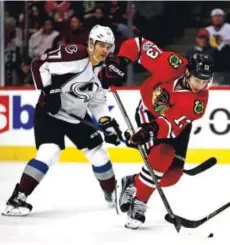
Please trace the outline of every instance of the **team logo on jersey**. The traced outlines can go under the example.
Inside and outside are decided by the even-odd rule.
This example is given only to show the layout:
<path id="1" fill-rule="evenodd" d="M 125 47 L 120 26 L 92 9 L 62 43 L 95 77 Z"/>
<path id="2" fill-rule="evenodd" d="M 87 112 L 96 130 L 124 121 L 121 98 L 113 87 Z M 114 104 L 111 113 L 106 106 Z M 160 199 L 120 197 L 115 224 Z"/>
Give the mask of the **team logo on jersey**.
<path id="1" fill-rule="evenodd" d="M 197 114 L 202 114 L 204 111 L 204 102 L 203 102 L 196 100 L 194 103 L 194 113 Z"/>
<path id="2" fill-rule="evenodd" d="M 159 112 L 160 114 L 164 114 L 168 111 L 170 106 L 171 106 L 170 102 L 170 98 L 169 94 L 166 90 L 161 88 L 160 86 L 156 86 L 153 92 L 152 98 L 152 102 L 154 109 L 155 112 Z"/>
<path id="3" fill-rule="evenodd" d="M 169 62 L 171 66 L 175 69 L 177 69 L 178 68 L 181 63 L 182 65 L 182 61 L 178 56 L 174 55 L 171 55 L 169 58 Z"/>
<path id="4" fill-rule="evenodd" d="M 97 83 L 89 81 L 90 82 L 82 82 L 75 83 L 70 86 L 70 90 L 69 94 L 80 99 L 83 99 L 86 104 L 93 96 L 96 90 L 98 89 L 99 85 Z"/>
<path id="5" fill-rule="evenodd" d="M 66 52 L 70 54 L 76 53 L 78 49 L 76 45 L 67 45 L 69 46 L 65 47 Z"/>

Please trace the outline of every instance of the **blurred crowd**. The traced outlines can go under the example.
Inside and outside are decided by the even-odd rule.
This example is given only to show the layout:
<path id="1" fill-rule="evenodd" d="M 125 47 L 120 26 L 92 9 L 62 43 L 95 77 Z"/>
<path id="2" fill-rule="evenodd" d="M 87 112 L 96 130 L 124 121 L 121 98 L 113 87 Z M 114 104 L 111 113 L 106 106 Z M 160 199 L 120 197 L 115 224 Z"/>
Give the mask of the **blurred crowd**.
<path id="1" fill-rule="evenodd" d="M 109 26 L 115 34 L 116 44 L 115 55 L 119 48 L 122 42 L 128 38 L 140 35 L 145 37 L 153 41 L 163 48 L 179 39 L 183 37 L 185 28 L 192 27 L 198 27 L 196 37 L 194 37 L 194 46 L 184 52 L 185 57 L 191 56 L 195 52 L 200 52 L 210 54 L 213 58 L 215 66 L 215 78 L 217 84 L 230 84 L 230 24 L 226 22 L 228 16 L 224 9 L 216 8 L 211 9 L 212 4 L 192 2 L 154 2 L 134 1 L 128 6 L 127 1 L 114 1 L 109 1 L 31 1 L 25 2 L 15 1 L 5 2 L 5 85 L 29 85 L 33 84 L 32 77 L 30 71 L 30 64 L 32 59 L 58 47 L 62 43 L 75 43 L 86 45 L 89 31 L 93 26 L 97 24 Z M 143 74 L 143 68 L 136 64 L 133 69 L 136 74 Z M 130 29 L 128 25 L 128 15 L 132 21 Z M 135 80 L 143 80 L 143 75 Z"/>
<path id="2" fill-rule="evenodd" d="M 214 82 L 217 86 L 219 84 L 226 85 L 230 85 L 230 23 L 225 22 L 226 14 L 223 9 L 218 8 L 214 8 L 210 13 L 211 25 L 206 27 L 207 28 L 202 28 L 198 29 L 196 34 L 194 46 L 186 52 L 185 56 L 190 57 L 197 52 L 210 55 L 212 57 L 214 64 L 214 72 L 215 70 L 214 78 Z"/>

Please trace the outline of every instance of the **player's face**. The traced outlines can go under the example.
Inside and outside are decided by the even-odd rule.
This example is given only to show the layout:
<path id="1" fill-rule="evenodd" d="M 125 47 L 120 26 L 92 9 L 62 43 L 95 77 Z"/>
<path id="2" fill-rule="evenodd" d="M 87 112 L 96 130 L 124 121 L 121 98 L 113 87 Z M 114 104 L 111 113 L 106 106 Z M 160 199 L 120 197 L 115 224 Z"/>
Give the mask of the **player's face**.
<path id="1" fill-rule="evenodd" d="M 191 89 L 193 93 L 198 93 L 207 88 L 208 86 L 208 84 L 209 80 L 203 80 L 192 75 L 192 76 L 189 77 L 188 81 L 190 88 Z"/>
<path id="2" fill-rule="evenodd" d="M 94 49 L 94 54 L 99 61 L 104 61 L 107 56 L 111 50 L 112 46 L 111 44 L 106 43 L 98 41 L 99 42 L 96 42 Z"/>
<path id="3" fill-rule="evenodd" d="M 79 29 L 80 27 L 80 22 L 78 18 L 74 17 L 73 16 L 70 22 L 71 29 L 74 31 L 75 30 Z"/>
<path id="4" fill-rule="evenodd" d="M 219 15 L 215 15 L 217 16 L 213 16 L 212 19 L 212 23 L 215 25 L 222 25 L 224 22 L 224 17 Z"/>

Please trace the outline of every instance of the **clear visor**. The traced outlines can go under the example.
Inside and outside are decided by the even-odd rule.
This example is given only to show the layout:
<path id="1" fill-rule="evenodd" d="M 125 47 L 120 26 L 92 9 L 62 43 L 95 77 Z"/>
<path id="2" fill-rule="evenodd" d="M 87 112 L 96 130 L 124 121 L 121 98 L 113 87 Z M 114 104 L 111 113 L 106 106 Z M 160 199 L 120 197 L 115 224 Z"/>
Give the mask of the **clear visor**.
<path id="1" fill-rule="evenodd" d="M 97 40 L 95 41 L 94 42 L 94 46 L 97 44 L 101 50 L 103 50 L 109 53 L 113 53 L 115 48 L 115 44 L 113 43 L 102 42 L 102 41 Z"/>

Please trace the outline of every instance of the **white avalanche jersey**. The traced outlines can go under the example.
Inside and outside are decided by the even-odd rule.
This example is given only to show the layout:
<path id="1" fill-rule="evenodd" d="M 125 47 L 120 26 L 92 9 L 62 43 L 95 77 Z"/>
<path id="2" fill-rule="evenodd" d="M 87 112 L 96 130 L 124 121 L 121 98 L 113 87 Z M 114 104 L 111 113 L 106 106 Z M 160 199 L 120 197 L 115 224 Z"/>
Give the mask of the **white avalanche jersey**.
<path id="1" fill-rule="evenodd" d="M 98 74 L 101 69 L 101 66 L 93 67 L 88 57 L 88 53 L 86 47 L 79 45 L 60 45 L 59 49 L 55 50 L 43 55 L 40 57 L 33 60 L 31 67 L 34 82 L 37 88 L 38 89 L 42 89 L 52 84 L 54 88 L 61 88 L 61 108 L 58 113 L 54 115 L 50 114 L 52 116 L 58 119 L 71 123 L 79 123 L 79 121 L 72 116 L 75 115 L 84 118 L 88 110 L 95 116 L 97 120 L 102 116 L 105 116 L 109 114 L 108 108 L 106 102 L 106 95 L 107 91 L 102 88 L 101 83 L 98 78 Z M 43 95 L 41 93 L 40 102 L 42 104 Z"/>

